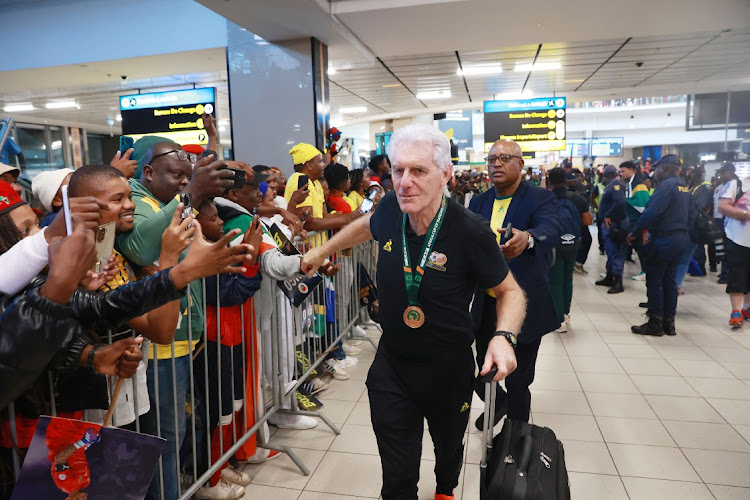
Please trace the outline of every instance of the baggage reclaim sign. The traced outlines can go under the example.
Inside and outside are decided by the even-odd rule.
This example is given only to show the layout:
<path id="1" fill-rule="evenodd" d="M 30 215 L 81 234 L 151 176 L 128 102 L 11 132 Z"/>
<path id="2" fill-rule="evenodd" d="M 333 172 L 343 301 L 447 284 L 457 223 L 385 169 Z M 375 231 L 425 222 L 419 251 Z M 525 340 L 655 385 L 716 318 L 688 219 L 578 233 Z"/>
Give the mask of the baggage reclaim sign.
<path id="1" fill-rule="evenodd" d="M 215 108 L 215 88 L 202 88 L 188 90 L 120 96 L 120 104 L 123 134 L 132 137 L 137 140 L 145 135 L 158 135 L 172 140 L 180 144 L 207 144 L 208 138 L 202 119 L 203 114 L 214 114 Z"/>
<path id="2" fill-rule="evenodd" d="M 523 152 L 552 151 L 564 150 L 566 146 L 566 98 L 539 98 L 524 100 L 484 101 L 485 147 L 487 153 L 494 142 L 501 139 L 513 140 L 518 143 Z"/>

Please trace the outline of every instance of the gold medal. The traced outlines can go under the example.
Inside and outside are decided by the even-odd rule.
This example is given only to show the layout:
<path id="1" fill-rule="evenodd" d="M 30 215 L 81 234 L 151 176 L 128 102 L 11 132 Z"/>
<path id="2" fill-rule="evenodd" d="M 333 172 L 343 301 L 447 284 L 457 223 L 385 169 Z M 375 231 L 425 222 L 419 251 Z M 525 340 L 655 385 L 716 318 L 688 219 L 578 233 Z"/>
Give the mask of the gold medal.
<path id="1" fill-rule="evenodd" d="M 413 329 L 419 328 L 424 324 L 425 320 L 424 312 L 420 307 L 412 305 L 406 308 L 403 317 L 404 323 L 409 327 Z"/>

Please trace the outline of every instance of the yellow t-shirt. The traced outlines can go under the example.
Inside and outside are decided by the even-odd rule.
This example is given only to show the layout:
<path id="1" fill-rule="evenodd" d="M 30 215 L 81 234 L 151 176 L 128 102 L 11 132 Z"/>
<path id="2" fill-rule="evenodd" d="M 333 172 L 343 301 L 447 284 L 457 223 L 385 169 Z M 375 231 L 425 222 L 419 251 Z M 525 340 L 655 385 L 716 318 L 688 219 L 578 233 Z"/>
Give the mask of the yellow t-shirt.
<path id="1" fill-rule="evenodd" d="M 325 211 L 325 198 L 323 189 L 319 180 L 309 181 L 309 194 L 305 200 L 297 205 L 297 207 L 312 207 L 312 218 L 323 218 Z M 289 177 L 285 190 L 285 199 L 289 204 L 292 194 L 299 188 L 299 179 L 302 174 L 297 171 Z M 327 235 L 323 233 L 310 237 L 310 242 L 313 247 L 321 246 L 327 239 Z"/>
<path id="2" fill-rule="evenodd" d="M 503 227 L 508 208 L 512 200 L 512 194 L 511 196 L 501 197 L 500 198 L 496 197 L 493 204 L 492 215 L 490 223 L 491 228 L 496 237 L 496 241 L 500 246 L 502 235 L 497 231 Z M 495 296 L 493 290 L 487 290 L 487 294 L 493 297 Z"/>
<path id="3" fill-rule="evenodd" d="M 347 196 L 348 200 L 352 206 L 352 209 L 355 210 L 359 208 L 364 200 L 364 197 L 356 191 L 352 191 Z"/>

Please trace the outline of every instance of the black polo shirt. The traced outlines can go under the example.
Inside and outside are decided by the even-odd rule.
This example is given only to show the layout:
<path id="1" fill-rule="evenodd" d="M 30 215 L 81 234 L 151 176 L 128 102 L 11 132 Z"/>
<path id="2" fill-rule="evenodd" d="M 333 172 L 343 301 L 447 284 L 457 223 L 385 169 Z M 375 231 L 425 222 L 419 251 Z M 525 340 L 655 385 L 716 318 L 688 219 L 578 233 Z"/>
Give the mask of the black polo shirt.
<path id="1" fill-rule="evenodd" d="M 401 231 L 403 216 L 394 191 L 381 200 L 370 220 L 370 229 L 379 246 L 377 273 L 378 298 L 380 303 L 380 320 L 384 332 L 381 341 L 390 355 L 409 360 L 425 360 L 438 358 L 455 349 L 464 349 L 473 343 L 472 321 L 469 306 L 476 288 L 487 289 L 500 284 L 510 271 L 486 220 L 448 198 L 446 214 L 427 263 L 418 298 L 425 315 L 425 324 L 416 330 L 406 326 L 403 320 L 403 314 L 408 305 L 404 276 Z M 407 238 L 412 265 L 416 267 L 426 235 L 416 236 L 407 221 Z"/>

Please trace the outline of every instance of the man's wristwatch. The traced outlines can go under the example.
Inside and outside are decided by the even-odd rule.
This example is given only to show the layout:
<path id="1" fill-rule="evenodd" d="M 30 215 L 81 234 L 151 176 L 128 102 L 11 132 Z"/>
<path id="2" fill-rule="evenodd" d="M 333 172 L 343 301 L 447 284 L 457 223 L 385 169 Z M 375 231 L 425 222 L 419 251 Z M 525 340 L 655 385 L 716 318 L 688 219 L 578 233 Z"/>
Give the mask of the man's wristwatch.
<path id="1" fill-rule="evenodd" d="M 529 233 L 527 231 L 528 237 L 528 244 L 527 249 L 533 249 L 535 244 L 535 240 L 533 236 Z"/>
<path id="2" fill-rule="evenodd" d="M 511 332 L 499 330 L 494 333 L 493 338 L 496 337 L 501 336 L 505 338 L 509 342 L 511 346 L 515 349 L 517 345 L 517 336 Z"/>

